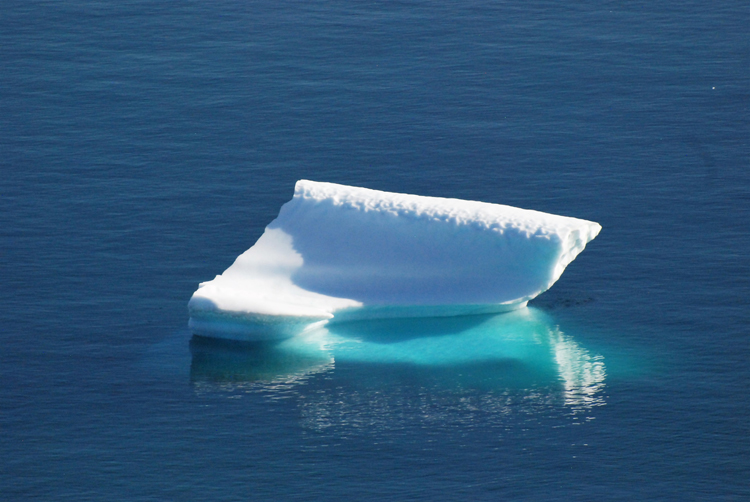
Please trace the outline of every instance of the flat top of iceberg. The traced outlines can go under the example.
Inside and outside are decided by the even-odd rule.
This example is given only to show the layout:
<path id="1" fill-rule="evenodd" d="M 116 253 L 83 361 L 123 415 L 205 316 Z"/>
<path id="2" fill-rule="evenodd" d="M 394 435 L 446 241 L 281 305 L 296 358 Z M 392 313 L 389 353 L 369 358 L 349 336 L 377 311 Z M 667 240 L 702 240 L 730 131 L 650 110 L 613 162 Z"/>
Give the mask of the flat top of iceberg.
<path id="1" fill-rule="evenodd" d="M 593 222 L 491 203 L 383 192 L 369 189 L 303 180 L 297 182 L 293 199 L 283 206 L 277 219 L 269 224 L 261 238 L 222 274 L 200 286 L 189 303 L 193 332 L 225 331 L 241 338 L 251 332 L 289 330 L 312 320 L 447 315 L 500 312 L 525 306 L 526 302 L 549 288 L 602 227 Z"/>

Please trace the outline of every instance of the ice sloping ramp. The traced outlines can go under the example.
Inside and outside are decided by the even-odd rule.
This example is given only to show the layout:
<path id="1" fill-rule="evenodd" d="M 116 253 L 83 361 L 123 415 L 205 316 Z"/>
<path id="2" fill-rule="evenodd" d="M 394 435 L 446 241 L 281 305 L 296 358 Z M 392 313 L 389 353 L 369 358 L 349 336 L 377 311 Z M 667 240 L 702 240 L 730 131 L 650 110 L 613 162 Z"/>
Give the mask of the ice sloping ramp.
<path id="1" fill-rule="evenodd" d="M 260 239 L 216 279 L 202 283 L 189 302 L 190 328 L 197 335 L 248 340 L 283 338 L 292 336 L 314 322 L 389 317 L 410 317 L 504 312 L 525 306 L 527 302 L 553 285 L 568 265 L 600 231 L 602 226 L 593 222 L 490 203 L 385 192 L 336 184 L 299 180 L 292 200 L 282 206 L 279 216 L 269 224 Z"/>

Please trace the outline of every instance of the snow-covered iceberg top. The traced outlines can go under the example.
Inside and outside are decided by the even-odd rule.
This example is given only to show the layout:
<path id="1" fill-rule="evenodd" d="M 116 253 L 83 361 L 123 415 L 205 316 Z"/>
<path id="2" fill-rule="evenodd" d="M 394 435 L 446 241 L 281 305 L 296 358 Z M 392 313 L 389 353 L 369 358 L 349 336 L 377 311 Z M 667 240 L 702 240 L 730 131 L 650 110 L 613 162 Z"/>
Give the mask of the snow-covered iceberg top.
<path id="1" fill-rule="evenodd" d="M 265 339 L 291 336 L 315 321 L 387 317 L 404 317 L 502 312 L 525 306 L 528 301 L 551 287 L 565 268 L 602 229 L 598 223 L 490 203 L 392 193 L 334 184 L 302 180 L 297 182 L 293 199 L 285 205 L 254 246 L 239 256 L 231 267 L 211 281 L 202 283 L 189 302 L 191 328 L 195 334 L 242 339 Z"/>

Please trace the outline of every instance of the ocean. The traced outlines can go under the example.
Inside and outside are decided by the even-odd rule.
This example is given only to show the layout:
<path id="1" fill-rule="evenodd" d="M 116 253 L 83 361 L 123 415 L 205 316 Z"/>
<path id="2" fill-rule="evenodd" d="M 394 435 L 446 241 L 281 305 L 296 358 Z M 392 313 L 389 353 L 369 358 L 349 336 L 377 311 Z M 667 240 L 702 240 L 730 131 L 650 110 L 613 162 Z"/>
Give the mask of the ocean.
<path id="1" fill-rule="evenodd" d="M 448 500 L 750 500 L 750 145 L 750 9 L 745 2 L 578 2 L 270 1 L 158 2 L 147 0 L 4 1 L 0 15 L 0 499 L 11 501 Z M 219 274 L 254 243 L 291 195 L 298 178 L 392 191 L 505 204 L 600 222 L 603 229 L 550 290 L 521 312 L 492 316 L 356 323 L 264 347 L 194 338 L 187 329 L 187 302 L 198 284 Z"/>

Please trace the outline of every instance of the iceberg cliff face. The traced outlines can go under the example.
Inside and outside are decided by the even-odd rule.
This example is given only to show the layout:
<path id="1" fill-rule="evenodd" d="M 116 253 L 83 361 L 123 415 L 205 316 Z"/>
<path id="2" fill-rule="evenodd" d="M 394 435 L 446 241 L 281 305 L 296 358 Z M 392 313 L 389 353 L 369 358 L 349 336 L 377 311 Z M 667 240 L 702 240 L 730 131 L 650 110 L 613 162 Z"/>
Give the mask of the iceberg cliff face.
<path id="1" fill-rule="evenodd" d="M 189 302 L 191 328 L 195 334 L 242 339 L 287 338 L 315 321 L 384 317 L 448 315 L 500 312 L 525 306 L 527 301 L 548 289 L 601 228 L 597 223 L 501 205 L 462 200 L 390 193 L 355 187 L 302 180 L 296 183 L 294 198 L 286 204 L 255 245 L 238 257 L 234 264 L 214 280 L 202 283 Z"/>

